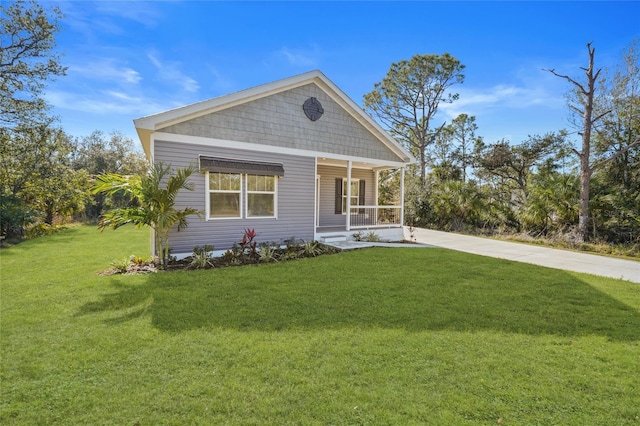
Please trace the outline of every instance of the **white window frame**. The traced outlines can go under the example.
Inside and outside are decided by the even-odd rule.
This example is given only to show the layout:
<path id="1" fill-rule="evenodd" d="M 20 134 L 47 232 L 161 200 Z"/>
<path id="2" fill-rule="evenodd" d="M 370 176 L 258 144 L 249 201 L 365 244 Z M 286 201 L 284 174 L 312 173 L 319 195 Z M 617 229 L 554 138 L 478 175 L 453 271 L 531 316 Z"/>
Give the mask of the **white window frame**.
<path id="1" fill-rule="evenodd" d="M 351 178 L 351 184 L 356 184 L 356 194 L 354 195 L 353 189 L 351 192 L 351 207 L 355 206 L 359 206 L 360 193 L 360 180 L 362 179 L 356 178 Z M 347 194 L 346 187 L 348 179 L 343 177 L 342 190 L 342 214 L 346 216 L 346 202 Z M 353 201 L 355 197 L 355 202 Z M 354 214 L 356 213 L 351 213 Z"/>
<path id="2" fill-rule="evenodd" d="M 245 193 L 246 199 L 244 217 L 248 219 L 277 218 L 277 212 L 278 176 L 274 175 L 245 174 Z M 268 194 L 273 195 L 273 215 L 265 216 L 257 216 L 255 215 L 249 216 L 249 194 Z M 274 182 L 274 191 L 249 191 L 249 176 L 262 176 L 269 177 L 273 178 Z"/>
<path id="3" fill-rule="evenodd" d="M 248 191 L 248 176 L 272 176 L 270 175 L 254 175 L 243 173 L 221 173 L 223 174 L 240 175 L 240 191 L 214 190 L 210 189 L 210 173 L 220 173 L 207 171 L 205 177 L 205 194 L 206 220 L 211 221 L 219 220 L 256 219 L 278 219 L 278 184 L 279 176 L 273 174 L 274 182 L 274 191 Z M 211 209 L 210 194 L 214 192 L 217 193 L 230 193 L 239 194 L 239 216 L 225 216 L 211 217 Z M 273 216 L 249 216 L 248 211 L 248 194 L 273 194 L 274 212 Z"/>
<path id="4" fill-rule="evenodd" d="M 240 190 L 228 191 L 230 190 L 212 190 L 210 187 L 210 177 L 211 173 L 218 173 L 220 172 L 207 172 L 205 177 L 206 179 L 206 192 L 205 190 L 206 214 L 207 220 L 219 220 L 240 219 L 242 218 L 244 205 L 243 204 L 243 197 L 244 175 L 239 173 L 220 173 L 221 174 L 240 175 Z M 233 193 L 239 195 L 239 210 L 237 216 L 221 216 L 211 217 L 211 193 Z"/>

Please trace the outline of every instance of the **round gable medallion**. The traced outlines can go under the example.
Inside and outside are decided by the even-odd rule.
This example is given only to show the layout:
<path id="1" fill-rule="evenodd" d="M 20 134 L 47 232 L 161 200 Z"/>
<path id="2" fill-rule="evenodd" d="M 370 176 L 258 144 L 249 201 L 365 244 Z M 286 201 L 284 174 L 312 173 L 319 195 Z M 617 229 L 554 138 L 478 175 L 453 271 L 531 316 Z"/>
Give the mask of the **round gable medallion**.
<path id="1" fill-rule="evenodd" d="M 305 114 L 311 121 L 315 121 L 319 119 L 323 114 L 324 110 L 320 102 L 314 97 L 310 97 L 305 101 L 303 105 L 303 109 Z"/>

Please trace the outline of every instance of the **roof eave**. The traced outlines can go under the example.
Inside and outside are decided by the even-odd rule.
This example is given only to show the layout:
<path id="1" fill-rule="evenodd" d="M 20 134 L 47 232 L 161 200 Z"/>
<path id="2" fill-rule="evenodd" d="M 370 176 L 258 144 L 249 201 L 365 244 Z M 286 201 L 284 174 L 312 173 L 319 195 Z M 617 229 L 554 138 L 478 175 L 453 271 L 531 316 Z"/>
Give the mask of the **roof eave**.
<path id="1" fill-rule="evenodd" d="M 315 70 L 306 73 L 247 89 L 227 95 L 207 100 L 159 113 L 135 119 L 134 123 L 146 154 L 150 159 L 150 137 L 151 133 L 169 126 L 241 104 L 313 82 L 324 89 L 327 93 L 353 117 L 364 126 L 386 146 L 405 163 L 413 163 L 417 160 L 390 136 L 381 126 L 319 70 Z"/>

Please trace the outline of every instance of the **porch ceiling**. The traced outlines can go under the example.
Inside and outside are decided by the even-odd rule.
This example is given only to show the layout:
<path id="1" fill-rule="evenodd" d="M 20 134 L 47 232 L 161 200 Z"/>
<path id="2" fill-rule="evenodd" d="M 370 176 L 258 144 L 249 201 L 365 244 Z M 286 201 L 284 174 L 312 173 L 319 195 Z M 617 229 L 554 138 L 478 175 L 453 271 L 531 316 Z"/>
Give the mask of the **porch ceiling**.
<path id="1" fill-rule="evenodd" d="M 379 164 L 374 162 L 352 161 L 352 167 L 355 168 L 365 169 L 380 170 L 393 169 L 398 167 L 395 167 L 383 164 Z M 345 168 L 349 165 L 347 160 L 328 158 L 330 157 L 317 157 L 317 165 L 328 166 L 343 167 Z"/>

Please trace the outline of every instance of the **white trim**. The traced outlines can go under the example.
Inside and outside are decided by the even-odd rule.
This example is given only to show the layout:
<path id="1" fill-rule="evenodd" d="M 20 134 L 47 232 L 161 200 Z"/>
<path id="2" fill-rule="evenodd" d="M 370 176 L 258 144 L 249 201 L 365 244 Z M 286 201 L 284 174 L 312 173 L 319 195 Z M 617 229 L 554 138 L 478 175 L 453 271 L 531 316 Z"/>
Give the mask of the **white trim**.
<path id="1" fill-rule="evenodd" d="M 149 157 L 148 161 L 150 166 L 154 166 L 154 162 L 155 146 L 154 148 L 155 140 L 155 135 L 152 133 L 150 136 Z M 155 245 L 155 233 L 153 227 L 150 230 L 150 235 L 151 257 L 160 255 L 155 253 L 156 246 Z"/>
<path id="2" fill-rule="evenodd" d="M 403 166 L 401 169 L 400 196 L 400 207 L 401 205 L 400 214 L 400 225 L 404 227 L 404 217 L 405 185 L 405 169 Z"/>
<path id="3" fill-rule="evenodd" d="M 153 132 L 150 136 L 150 156 L 149 160 L 152 165 L 154 163 L 155 153 L 155 146 L 156 134 L 154 133 Z"/>
<path id="4" fill-rule="evenodd" d="M 337 160 L 367 163 L 395 168 L 404 167 L 406 163 L 352 156 L 300 149 L 258 144 L 228 140 L 176 134 L 160 132 L 154 133 L 156 140 L 169 142 L 184 143 L 203 146 L 229 148 L 257 152 L 265 152 L 295 156 L 328 158 Z"/>
<path id="5" fill-rule="evenodd" d="M 374 185 L 375 183 L 374 190 L 374 200 L 376 205 L 380 204 L 379 203 L 379 170 L 374 170 Z"/>
<path id="6" fill-rule="evenodd" d="M 206 185 L 205 201 L 206 207 L 206 220 L 224 220 L 243 219 L 243 194 L 244 174 L 238 173 L 218 173 L 223 174 L 240 175 L 240 189 L 237 191 L 215 190 L 215 193 L 231 193 L 239 195 L 239 211 L 237 216 L 221 216 L 211 217 L 210 201 L 211 191 L 209 183 L 210 179 L 210 173 L 212 173 L 208 171 L 205 173 Z"/>
<path id="7" fill-rule="evenodd" d="M 319 210 L 320 204 L 320 177 L 321 177 L 318 173 L 318 160 L 316 156 L 314 163 L 314 167 L 315 183 L 314 187 L 315 192 L 314 201 L 314 236 L 316 231 L 315 230 L 319 225 L 319 220 L 320 214 Z"/>
<path id="8" fill-rule="evenodd" d="M 218 111 L 233 107 L 237 105 L 246 103 L 277 93 L 288 90 L 308 84 L 315 79 L 319 77 L 319 71 L 312 71 L 312 72 L 299 75 L 269 83 L 226 95 L 206 100 L 148 116 L 136 119 L 134 121 L 136 127 L 151 130 L 156 130 Z"/>
<path id="9" fill-rule="evenodd" d="M 366 128 L 401 160 L 411 163 L 416 161 L 414 157 L 388 134 L 385 130 L 358 105 L 352 100 L 320 71 L 316 70 L 310 72 L 280 80 L 224 96 L 196 103 L 134 120 L 134 125 L 138 129 L 157 131 L 172 125 L 186 121 L 281 92 L 308 84 L 315 84 L 344 109 L 349 114 Z"/>
<path id="10" fill-rule="evenodd" d="M 352 168 L 352 162 L 348 160 L 347 169 L 347 193 L 346 208 L 346 212 L 351 212 L 351 190 Z M 345 213 L 346 221 L 346 231 L 350 231 L 350 223 L 351 219 L 350 214 Z M 344 183 L 343 188 L 344 190 Z"/>
<path id="11" fill-rule="evenodd" d="M 207 172 L 204 174 L 205 180 L 205 219 L 206 221 L 210 220 L 210 186 L 209 181 L 210 183 L 209 171 L 205 171 Z"/>
<path id="12" fill-rule="evenodd" d="M 266 175 L 254 174 L 244 174 L 245 178 L 245 186 L 244 190 L 246 198 L 244 217 L 247 219 L 277 219 L 278 217 L 278 176 L 265 176 L 274 178 L 274 192 L 254 191 L 249 191 L 248 186 L 248 176 L 264 176 Z M 273 204 L 274 214 L 270 216 L 249 216 L 249 194 L 273 194 Z"/>
<path id="13" fill-rule="evenodd" d="M 358 204 L 359 200 L 360 196 L 360 181 L 364 180 L 366 183 L 366 179 L 354 178 L 351 179 L 351 183 L 355 183 L 357 182 L 358 193 L 357 198 L 351 191 L 351 187 L 352 186 L 347 183 L 348 179 L 346 178 L 342 178 L 343 185 L 342 198 L 346 200 L 347 196 L 344 190 L 346 186 L 348 190 L 347 192 L 351 193 L 350 197 L 349 195 L 349 199 L 350 199 L 355 197 L 358 199 L 358 200 L 355 205 L 359 207 L 360 205 Z M 343 209 L 342 214 L 346 216 L 348 209 L 346 210 Z M 353 208 L 354 204 L 350 203 Z"/>
<path id="14" fill-rule="evenodd" d="M 211 172 L 207 171 L 204 173 L 205 183 L 205 221 L 234 220 L 278 219 L 278 186 L 279 176 L 273 176 L 274 180 L 274 192 L 261 192 L 251 191 L 251 193 L 264 193 L 273 194 L 274 200 L 274 216 L 248 216 L 248 197 L 249 193 L 248 186 L 248 176 L 262 176 L 258 174 L 257 175 L 244 173 L 222 173 L 229 174 L 240 175 L 240 191 L 216 191 L 216 193 L 239 193 L 239 199 L 240 207 L 239 216 L 211 217 L 210 204 L 210 197 L 211 191 L 209 182 L 211 182 L 209 177 Z"/>

